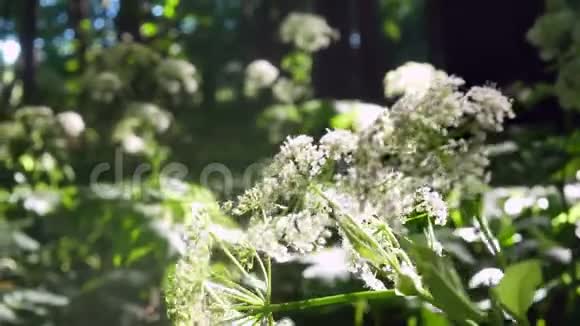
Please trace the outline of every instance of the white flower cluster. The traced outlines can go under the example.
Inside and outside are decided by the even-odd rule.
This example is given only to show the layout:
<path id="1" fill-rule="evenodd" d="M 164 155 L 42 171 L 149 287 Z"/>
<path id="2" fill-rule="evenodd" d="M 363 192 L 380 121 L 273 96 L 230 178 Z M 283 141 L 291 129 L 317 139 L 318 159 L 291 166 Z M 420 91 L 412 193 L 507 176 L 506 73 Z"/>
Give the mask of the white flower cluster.
<path id="1" fill-rule="evenodd" d="M 479 86 L 466 92 L 460 91 L 462 80 L 452 77 L 438 78 L 423 92 L 408 92 L 396 102 L 392 108 L 382 110 L 368 127 L 354 132 L 340 130 L 328 131 L 317 144 L 310 136 L 289 137 L 264 171 L 262 180 L 237 198 L 237 202 L 224 205 L 227 211 L 240 217 L 244 226 L 243 239 L 237 241 L 263 255 L 282 261 L 297 259 L 317 252 L 330 244 L 335 246 L 337 237 L 347 259 L 347 267 L 352 274 L 362 279 L 368 287 L 377 290 L 386 289 L 385 279 L 389 279 L 402 293 L 422 293 L 426 290 L 414 263 L 398 242 L 406 234 L 405 223 L 420 218 L 428 221 L 425 231 L 427 243 L 436 254 L 442 254 L 442 247 L 435 237 L 432 225 L 446 224 L 448 211 L 442 196 L 463 179 L 482 177 L 487 162 L 483 144 L 486 133 L 501 130 L 501 124 L 512 114 L 509 100 L 494 89 Z"/>
<path id="2" fill-rule="evenodd" d="M 279 154 L 275 156 L 272 162 L 264 172 L 264 180 L 240 197 L 236 207 L 231 211 L 237 215 L 251 214 L 252 217 L 247 231 L 249 235 L 249 242 L 255 247 L 280 261 L 286 261 L 292 258 L 294 254 L 303 254 L 314 250 L 325 243 L 324 238 L 329 236 L 327 226 L 331 223 L 329 215 L 330 209 L 327 202 L 315 196 L 302 196 L 302 192 L 308 192 L 308 187 L 312 179 L 321 174 L 326 162 L 325 152 L 316 145 L 311 137 L 305 136 L 299 136 L 287 140 L 282 146 Z M 301 198 L 295 203 L 297 193 Z M 294 205 L 299 205 L 300 210 L 295 209 Z"/>
<path id="3" fill-rule="evenodd" d="M 204 283 L 211 278 L 211 240 L 210 235 L 207 231 L 207 217 L 203 214 L 195 214 L 190 222 L 194 222 L 198 225 L 192 225 L 190 229 L 192 231 L 191 240 L 188 246 L 186 253 L 176 265 L 170 277 L 169 287 L 167 290 L 168 295 L 166 299 L 170 308 L 169 312 L 172 316 L 178 325 L 209 325 L 212 317 L 207 296 L 207 290 Z"/>
<path id="4" fill-rule="evenodd" d="M 317 15 L 305 13 L 290 13 L 283 21 L 280 28 L 280 36 L 283 42 L 287 43 L 291 43 L 299 49 L 309 52 L 315 52 L 328 47 L 332 41 L 336 40 L 339 36 L 338 32 L 329 26 L 325 19 L 322 17 Z"/>
<path id="5" fill-rule="evenodd" d="M 195 93 L 199 87 L 199 83 L 196 77 L 196 68 L 190 63 L 184 60 L 176 59 L 166 59 L 157 67 L 156 74 L 161 87 L 170 94 L 174 95 L 183 92 L 189 94 Z"/>
<path id="6" fill-rule="evenodd" d="M 80 136 L 85 129 L 85 124 L 83 118 L 77 113 L 73 111 L 65 111 L 57 114 L 56 118 L 59 123 L 65 132 L 69 137 L 75 138 Z"/>
<path id="7" fill-rule="evenodd" d="M 79 113 L 72 111 L 66 111 L 55 114 L 51 108 L 42 106 L 29 106 L 27 107 L 22 107 L 16 111 L 14 117 L 15 123 L 20 124 L 25 129 L 30 129 L 31 132 L 40 133 L 46 133 L 54 136 L 56 130 L 56 135 L 66 138 L 77 138 L 81 136 L 86 127 L 84 120 Z"/>
<path id="8" fill-rule="evenodd" d="M 340 100 L 334 102 L 335 111 L 343 116 L 350 118 L 349 120 L 352 120 L 352 128 L 356 131 L 360 131 L 365 129 L 375 122 L 375 121 L 385 109 L 385 108 L 376 104 L 356 101 Z"/>
<path id="9" fill-rule="evenodd" d="M 60 198 L 59 194 L 57 192 L 47 191 L 33 191 L 24 197 L 23 206 L 25 209 L 33 212 L 41 216 L 47 215 L 47 214 L 52 212 L 58 206 Z"/>
<path id="10" fill-rule="evenodd" d="M 246 246 L 246 235 L 237 230 L 212 223 L 208 207 L 196 203 L 191 208 L 192 213 L 188 222 L 188 248 L 170 275 L 166 298 L 170 313 L 176 325 L 184 326 L 197 325 L 203 326 L 222 325 L 265 325 L 268 320 L 274 321 L 270 314 L 245 315 L 236 309 L 243 307 L 261 307 L 269 303 L 267 268 L 254 248 Z M 219 267 L 232 264 L 236 273 L 223 273 Z M 252 272 L 253 259 L 257 260 L 260 278 Z M 289 319 L 283 319 L 274 325 L 293 325 Z M 228 260 L 219 260 L 216 251 L 220 251 Z"/>
<path id="11" fill-rule="evenodd" d="M 348 158 L 348 155 L 352 153 L 356 150 L 358 142 L 358 136 L 348 131 L 342 130 L 336 130 L 334 131 L 328 131 L 320 140 L 320 147 L 323 152 L 327 153 L 330 159 L 338 161 L 342 158 Z"/>
<path id="12" fill-rule="evenodd" d="M 369 127 L 356 133 L 345 131 L 329 131 L 317 145 L 307 136 L 289 138 L 266 171 L 264 180 L 239 198 L 238 205 L 232 210 L 235 214 L 251 216 L 249 230 L 260 230 L 261 234 L 271 233 L 266 237 L 256 237 L 252 243 L 256 248 L 270 248 L 264 252 L 276 258 L 288 258 L 288 250 L 300 254 L 317 249 L 331 230 L 343 228 L 337 215 L 348 215 L 358 229 L 367 234 L 375 234 L 379 228 L 388 227 L 398 232 L 404 232 L 402 226 L 409 215 L 423 210 L 436 225 L 444 225 L 447 219 L 447 208 L 440 194 L 449 191 L 453 185 L 469 177 L 482 177 L 487 162 L 483 145 L 485 132 L 501 130 L 502 123 L 513 114 L 508 100 L 495 89 L 484 87 L 474 87 L 466 93 L 459 91 L 462 80 L 452 77 L 436 79 L 424 92 L 412 92 L 405 95 L 390 109 L 382 111 Z M 359 273 L 370 279 L 366 267 L 360 267 Z M 358 259 L 354 266 L 364 266 L 363 260 Z M 310 240 L 310 245 L 305 245 L 305 239 Z M 272 239 L 277 246 L 272 247 Z"/>
<path id="13" fill-rule="evenodd" d="M 154 104 L 150 103 L 133 103 L 128 109 L 128 115 L 136 117 L 141 119 L 143 123 L 147 124 L 153 127 L 156 132 L 161 133 L 166 132 L 169 128 L 172 122 L 173 118 L 171 113 L 161 108 Z"/>
<path id="14" fill-rule="evenodd" d="M 127 133 L 121 140 L 121 147 L 125 153 L 130 154 L 138 154 L 144 152 L 146 149 L 146 144 L 144 139 L 132 133 Z"/>
<path id="15" fill-rule="evenodd" d="M 154 134 L 163 134 L 169 129 L 173 121 L 173 117 L 171 113 L 151 103 L 136 103 L 129 104 L 126 114 L 116 125 L 113 135 L 113 139 L 119 143 L 124 151 L 129 154 L 137 154 L 145 152 L 148 148 L 148 144 L 154 142 Z"/>
<path id="16" fill-rule="evenodd" d="M 99 102 L 110 103 L 112 102 L 123 87 L 123 83 L 119 76 L 112 72 L 106 72 L 99 73 L 91 83 L 90 94 L 92 99 Z"/>
<path id="17" fill-rule="evenodd" d="M 271 87 L 278 77 L 279 76 L 279 72 L 278 68 L 266 60 L 260 59 L 252 62 L 246 67 L 245 76 L 245 86 L 247 95 L 253 95 L 256 91 L 263 88 Z"/>
<path id="18" fill-rule="evenodd" d="M 466 95 L 470 101 L 466 101 L 465 111 L 476 118 L 477 122 L 485 129 L 499 131 L 503 130 L 503 123 L 506 118 L 513 118 L 514 114 L 511 108 L 511 102 L 501 94 L 498 90 L 487 87 L 473 87 Z"/>
<path id="19" fill-rule="evenodd" d="M 444 79 L 448 77 L 446 73 L 436 69 L 431 65 L 426 63 L 408 62 L 396 69 L 387 73 L 384 79 L 385 96 L 392 97 L 409 93 L 423 93 L 427 91 L 433 82 L 437 79 Z"/>
<path id="20" fill-rule="evenodd" d="M 418 202 L 417 209 L 426 213 L 431 217 L 434 218 L 435 224 L 440 225 L 445 225 L 447 221 L 448 213 L 447 205 L 446 204 L 441 197 L 439 193 L 433 191 L 427 187 L 423 187 L 417 190 Z"/>

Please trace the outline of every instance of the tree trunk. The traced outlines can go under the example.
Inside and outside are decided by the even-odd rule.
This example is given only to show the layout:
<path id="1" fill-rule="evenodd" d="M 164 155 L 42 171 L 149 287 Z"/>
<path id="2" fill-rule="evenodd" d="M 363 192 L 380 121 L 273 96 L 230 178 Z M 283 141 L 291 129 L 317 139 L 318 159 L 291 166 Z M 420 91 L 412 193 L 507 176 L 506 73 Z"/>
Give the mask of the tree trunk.
<path id="1" fill-rule="evenodd" d="M 381 23 L 379 13 L 379 4 L 377 0 L 358 0 L 358 21 L 360 37 L 360 86 L 359 98 L 371 102 L 384 102 L 384 92 L 382 87 L 384 74 L 388 69 L 388 63 L 384 37 L 381 32 Z"/>
<path id="2" fill-rule="evenodd" d="M 71 0 L 69 4 L 69 8 L 71 20 L 72 28 L 74 29 L 77 42 L 78 42 L 77 49 L 77 54 L 79 65 L 79 71 L 83 71 L 85 67 L 86 63 L 87 39 L 87 34 L 81 25 L 84 19 L 87 19 L 89 15 L 89 4 L 87 0 Z"/>
<path id="3" fill-rule="evenodd" d="M 117 17 L 116 22 L 119 38 L 122 39 L 127 35 L 133 40 L 139 42 L 141 41 L 141 38 L 139 30 L 140 26 L 140 0 L 120 0 L 120 9 Z"/>
<path id="4" fill-rule="evenodd" d="M 314 69 L 314 84 L 317 92 L 316 96 L 320 97 L 341 98 L 357 98 L 360 94 L 360 53 L 359 48 L 351 47 L 350 37 L 353 32 L 357 32 L 356 20 L 357 0 L 349 0 L 340 5 L 336 5 L 336 0 L 320 0 L 315 2 L 317 14 L 325 17 L 331 27 L 337 29 L 340 33 L 340 40 L 317 54 Z"/>
<path id="5" fill-rule="evenodd" d="M 23 0 L 21 23 L 20 42 L 22 50 L 22 57 L 23 71 L 22 75 L 23 87 L 23 104 L 34 104 L 36 101 L 35 97 L 36 93 L 35 72 L 35 68 L 34 41 L 36 37 L 36 31 L 37 13 L 38 5 L 37 0 Z"/>

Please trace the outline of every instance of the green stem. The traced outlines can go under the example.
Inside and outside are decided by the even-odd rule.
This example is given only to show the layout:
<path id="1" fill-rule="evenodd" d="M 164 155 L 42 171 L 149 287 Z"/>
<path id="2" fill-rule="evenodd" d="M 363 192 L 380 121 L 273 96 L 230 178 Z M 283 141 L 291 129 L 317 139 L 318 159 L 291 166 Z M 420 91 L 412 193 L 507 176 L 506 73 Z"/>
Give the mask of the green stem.
<path id="1" fill-rule="evenodd" d="M 357 326 L 363 326 L 364 322 L 364 316 L 366 308 L 366 301 L 364 300 L 360 300 L 355 303 L 355 308 L 354 325 Z"/>
<path id="2" fill-rule="evenodd" d="M 394 290 L 384 290 L 382 291 L 365 291 L 342 294 L 316 298 L 277 304 L 266 305 L 261 307 L 251 306 L 241 307 L 237 310 L 247 310 L 253 314 L 259 314 L 283 312 L 292 311 L 312 309 L 326 306 L 356 303 L 361 300 L 366 300 L 373 301 L 390 299 L 398 296 L 397 295 Z"/>
<path id="3" fill-rule="evenodd" d="M 268 301 L 266 302 L 270 302 L 271 301 L 272 285 L 272 267 L 271 258 L 269 257 L 267 257 L 266 265 L 267 273 L 267 299 Z"/>
<path id="4" fill-rule="evenodd" d="M 212 236 L 217 243 L 225 254 L 232 262 L 238 269 L 242 274 L 245 277 L 249 279 L 251 278 L 249 274 L 245 269 L 224 244 L 218 237 L 212 234 Z M 255 292 L 262 300 L 266 300 L 258 287 L 255 287 L 256 292 Z"/>
<path id="5" fill-rule="evenodd" d="M 267 257 L 266 265 L 267 273 L 267 285 L 266 302 L 269 303 L 271 302 L 272 284 L 272 267 L 271 258 Z M 268 317 L 268 325 L 270 326 L 274 326 L 275 324 L 274 318 L 271 312 Z"/>
<path id="6" fill-rule="evenodd" d="M 504 270 L 507 266 L 507 262 L 501 250 L 502 249 L 497 248 L 496 245 L 495 239 L 490 229 L 486 219 L 478 214 L 475 217 L 479 224 L 481 228 L 482 233 L 488 243 L 493 255 L 497 257 L 498 263 Z"/>

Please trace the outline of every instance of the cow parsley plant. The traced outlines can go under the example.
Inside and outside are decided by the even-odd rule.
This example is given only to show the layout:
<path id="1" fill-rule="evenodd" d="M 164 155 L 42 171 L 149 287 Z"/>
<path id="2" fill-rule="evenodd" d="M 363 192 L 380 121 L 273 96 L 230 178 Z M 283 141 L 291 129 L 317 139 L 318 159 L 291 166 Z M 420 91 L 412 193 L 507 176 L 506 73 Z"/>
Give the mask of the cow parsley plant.
<path id="1" fill-rule="evenodd" d="M 403 92 L 401 98 L 390 108 L 384 108 L 369 125 L 356 131 L 330 130 L 318 141 L 307 135 L 288 137 L 263 173 L 263 178 L 234 201 L 224 204 L 225 210 L 242 222 L 238 228 L 225 230 L 212 224 L 205 217 L 195 214 L 190 218 L 198 225 L 191 237 L 189 250 L 176 267 L 168 300 L 176 320 L 186 325 L 197 324 L 274 324 L 273 314 L 298 305 L 271 303 L 270 293 L 272 285 L 270 262 L 282 263 L 302 258 L 328 247 L 340 246 L 346 253 L 346 267 L 353 276 L 360 278 L 375 295 L 397 294 L 417 296 L 445 311 L 433 293 L 431 273 L 409 248 L 422 243 L 436 257 L 444 256 L 445 250 L 435 236 L 434 227 L 446 224 L 448 212 L 444 198 L 449 191 L 469 179 L 482 179 L 488 162 L 484 146 L 487 133 L 500 131 L 505 120 L 513 116 L 510 100 L 492 87 L 475 87 L 463 92 L 463 80 L 443 73 L 434 73 L 425 89 L 420 92 Z M 474 308 L 472 313 L 458 318 L 478 320 L 483 314 Z M 227 272 L 212 270 L 219 263 Z M 421 240 L 415 236 L 422 233 Z"/>

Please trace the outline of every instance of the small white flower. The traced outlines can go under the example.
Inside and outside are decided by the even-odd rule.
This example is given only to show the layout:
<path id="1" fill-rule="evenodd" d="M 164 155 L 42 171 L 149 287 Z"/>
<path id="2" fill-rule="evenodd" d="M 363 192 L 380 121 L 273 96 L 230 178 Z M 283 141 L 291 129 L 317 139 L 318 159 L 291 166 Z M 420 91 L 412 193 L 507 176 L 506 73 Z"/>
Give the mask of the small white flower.
<path id="1" fill-rule="evenodd" d="M 440 225 L 445 225 L 447 221 L 448 213 L 447 205 L 446 204 L 441 197 L 439 193 L 434 191 L 427 187 L 423 187 L 418 190 L 419 200 L 419 208 L 428 213 L 429 216 L 435 218 L 435 224 Z"/>
<path id="2" fill-rule="evenodd" d="M 58 204 L 60 197 L 57 193 L 53 192 L 45 191 L 36 191 L 29 194 L 25 197 L 23 205 L 26 210 L 32 211 L 37 214 L 41 216 L 46 215 L 54 210 Z"/>
<path id="3" fill-rule="evenodd" d="M 410 94 L 423 95 L 431 86 L 436 78 L 447 78 L 447 74 L 443 71 L 437 70 L 431 65 L 427 63 L 408 62 L 394 70 L 387 73 L 384 78 L 385 96 L 390 97 L 399 95 Z"/>
<path id="4" fill-rule="evenodd" d="M 80 136 L 85 129 L 85 124 L 83 118 L 78 113 L 71 111 L 65 111 L 57 114 L 56 118 L 58 122 L 68 136 L 74 138 Z"/>
<path id="5" fill-rule="evenodd" d="M 326 152 L 329 157 L 334 160 L 338 160 L 346 155 L 351 153 L 356 150 L 358 141 L 358 137 L 352 133 L 348 131 L 342 130 L 336 130 L 334 131 L 328 131 L 320 140 L 320 146 L 322 150 Z"/>
<path id="6" fill-rule="evenodd" d="M 138 108 L 137 112 L 150 123 L 153 125 L 157 132 L 162 133 L 168 130 L 172 122 L 172 118 L 170 113 L 158 107 L 157 105 L 149 103 L 136 104 L 137 109 Z"/>
<path id="7" fill-rule="evenodd" d="M 358 276 L 365 284 L 367 287 L 373 290 L 377 291 L 381 291 L 386 289 L 385 285 L 382 281 L 377 278 L 376 274 L 372 271 L 370 267 L 367 263 L 363 263 L 360 267 L 359 271 Z"/>
<path id="8" fill-rule="evenodd" d="M 564 194 L 566 199 L 572 202 L 574 202 L 580 200 L 580 183 L 574 183 L 572 184 L 568 184 L 564 186 Z"/>
<path id="9" fill-rule="evenodd" d="M 126 153 L 132 154 L 136 154 L 140 153 L 144 151 L 146 147 L 145 142 L 141 137 L 137 136 L 134 134 L 127 134 L 122 140 L 121 145 L 123 149 Z"/>
<path id="10" fill-rule="evenodd" d="M 322 165 L 324 162 L 324 152 L 318 149 L 313 143 L 313 138 L 305 135 L 301 135 L 296 137 L 288 137 L 282 146 L 280 152 L 274 160 L 279 163 L 279 166 L 285 166 L 287 167 L 286 171 L 280 171 L 283 173 L 293 173 L 292 169 L 296 167 L 298 173 L 302 174 L 304 176 L 314 176 L 318 174 Z"/>
<path id="11" fill-rule="evenodd" d="M 183 80 L 184 88 L 185 92 L 191 94 L 195 93 L 199 88 L 199 83 L 196 79 L 192 78 L 187 78 Z"/>
<path id="12" fill-rule="evenodd" d="M 484 129 L 492 131 L 499 131 L 503 130 L 503 125 L 505 120 L 515 117 L 512 107 L 511 101 L 497 90 L 489 87 L 477 87 L 477 86 L 470 89 L 466 96 L 467 102 L 464 107 L 466 112 L 475 116 L 475 118 Z"/>
<path id="13" fill-rule="evenodd" d="M 479 240 L 480 238 L 480 232 L 477 228 L 473 227 L 464 227 L 462 228 L 458 228 L 453 231 L 453 234 L 458 237 L 462 238 L 465 242 L 471 243 Z"/>
<path id="14" fill-rule="evenodd" d="M 295 324 L 291 319 L 287 318 L 282 318 L 282 319 L 276 322 L 276 326 L 294 326 Z"/>
<path id="15" fill-rule="evenodd" d="M 366 129 L 371 126 L 386 109 L 386 108 L 376 104 L 355 101 L 343 100 L 338 100 L 340 101 L 335 101 L 334 105 L 338 113 L 345 114 L 352 114 L 354 117 L 353 129 L 356 131 L 361 131 Z"/>
<path id="16" fill-rule="evenodd" d="M 484 286 L 487 287 L 491 287 L 496 285 L 500 282 L 503 277 L 504 273 L 500 269 L 494 268 L 484 268 L 475 274 L 470 280 L 468 286 L 472 289 Z"/>
<path id="17" fill-rule="evenodd" d="M 381 106 L 369 103 L 363 103 L 361 102 L 356 104 L 356 113 L 355 130 L 363 130 L 367 128 L 373 124 L 386 109 Z"/>
<path id="18" fill-rule="evenodd" d="M 549 202 L 547 198 L 543 197 L 540 197 L 536 202 L 536 204 L 540 209 L 544 210 L 548 209 L 549 205 Z"/>
<path id="19" fill-rule="evenodd" d="M 535 198 L 531 197 L 518 196 L 514 196 L 506 200 L 504 204 L 504 209 L 507 214 L 514 216 L 518 215 L 525 209 L 533 206 Z"/>
<path id="20" fill-rule="evenodd" d="M 166 59 L 160 63 L 156 70 L 157 79 L 161 87 L 171 94 L 175 94 L 179 92 L 183 89 L 186 93 L 191 94 L 195 93 L 198 88 L 198 83 L 195 77 L 196 73 L 196 69 L 194 65 L 184 60 L 178 59 Z"/>
<path id="21" fill-rule="evenodd" d="M 279 76 L 279 69 L 266 60 L 260 59 L 252 62 L 247 66 L 245 74 L 246 74 L 246 86 L 253 89 L 258 89 L 268 87 L 272 85 Z"/>
<path id="22" fill-rule="evenodd" d="M 325 19 L 323 17 L 312 14 L 304 13 L 290 13 L 284 20 L 280 27 L 280 36 L 283 42 L 288 43 L 293 43 L 296 47 L 309 52 L 315 52 L 328 47 L 332 41 L 336 40 L 339 36 L 338 32 L 329 26 Z"/>

